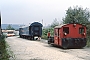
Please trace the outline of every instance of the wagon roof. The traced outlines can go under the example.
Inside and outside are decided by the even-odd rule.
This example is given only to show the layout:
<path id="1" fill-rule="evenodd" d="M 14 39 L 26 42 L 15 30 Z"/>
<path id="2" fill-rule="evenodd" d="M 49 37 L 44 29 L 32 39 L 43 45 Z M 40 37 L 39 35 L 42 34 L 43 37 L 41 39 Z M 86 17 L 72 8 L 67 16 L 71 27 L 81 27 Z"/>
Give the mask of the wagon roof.
<path id="1" fill-rule="evenodd" d="M 30 26 L 39 25 L 42 27 L 43 25 L 41 23 L 37 22 L 33 22 Z"/>
<path id="2" fill-rule="evenodd" d="M 19 27 L 21 28 L 30 27 L 28 26 L 30 25 L 26 25 L 24 26 Z"/>
<path id="3" fill-rule="evenodd" d="M 42 27 L 43 25 L 41 23 L 37 22 L 34 22 L 30 25 L 26 25 L 19 27 L 21 28 L 25 28 L 30 26 L 39 25 Z"/>
<path id="4" fill-rule="evenodd" d="M 63 24 L 55 27 L 56 28 L 60 28 L 65 25 L 66 25 L 68 24 Z"/>

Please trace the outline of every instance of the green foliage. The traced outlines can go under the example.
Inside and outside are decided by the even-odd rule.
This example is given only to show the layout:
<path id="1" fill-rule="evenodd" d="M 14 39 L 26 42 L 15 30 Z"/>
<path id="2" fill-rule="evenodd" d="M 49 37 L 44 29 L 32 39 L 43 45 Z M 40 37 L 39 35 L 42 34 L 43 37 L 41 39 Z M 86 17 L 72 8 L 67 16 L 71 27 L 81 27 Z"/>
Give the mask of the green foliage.
<path id="1" fill-rule="evenodd" d="M 87 36 L 87 47 L 90 47 L 90 36 Z"/>
<path id="2" fill-rule="evenodd" d="M 59 25 L 59 23 L 56 18 L 55 18 L 51 25 L 52 28 L 56 27 L 55 26 Z"/>
<path id="3" fill-rule="evenodd" d="M 75 6 L 77 7 L 71 8 L 72 7 L 68 8 L 67 12 L 66 10 L 66 15 L 64 19 L 63 17 L 63 23 L 71 23 L 76 22 L 81 24 L 85 24 L 89 21 L 90 15 L 90 13 L 87 8 L 85 9 L 84 9 L 81 7 Z"/>
<path id="4" fill-rule="evenodd" d="M 55 19 L 51 25 L 46 28 L 43 28 L 42 37 L 43 39 L 47 39 L 47 34 L 49 30 L 50 32 L 52 37 L 54 34 L 54 27 L 58 25 L 59 25 L 59 23 L 56 18 Z"/>
<path id="5" fill-rule="evenodd" d="M 87 28 L 87 46 L 90 47 L 90 22 L 89 23 L 88 22 L 86 26 Z"/>
<path id="6" fill-rule="evenodd" d="M 2 35 L 0 37 L 0 60 L 10 60 L 8 59 L 14 55 L 11 53 L 12 52 L 7 49 L 9 46 L 6 42 L 5 39 L 5 37 L 6 36 Z M 12 58 L 12 60 L 13 60 L 13 59 Z"/>
<path id="7" fill-rule="evenodd" d="M 49 30 L 49 28 L 43 28 L 42 33 L 42 37 L 43 39 L 47 39 L 47 34 Z"/>
<path id="8" fill-rule="evenodd" d="M 63 23 L 67 24 L 68 23 L 74 23 L 74 22 L 86 25 L 87 29 L 87 46 L 90 46 L 90 37 L 89 39 L 90 35 L 90 20 L 89 22 L 90 17 L 90 13 L 88 9 L 86 9 L 88 8 L 84 9 L 81 7 L 75 6 L 77 7 L 71 8 L 72 7 L 68 8 L 67 12 L 66 10 L 66 15 L 64 19 L 63 17 Z"/>
<path id="9" fill-rule="evenodd" d="M 87 35 L 90 36 L 90 22 L 86 25 L 87 29 Z"/>
<path id="10" fill-rule="evenodd" d="M 43 30 L 42 37 L 43 39 L 47 39 L 47 34 L 49 30 L 50 32 L 52 37 L 54 34 L 54 28 L 50 27 L 48 28 L 44 28 Z"/>
<path id="11" fill-rule="evenodd" d="M 15 30 L 13 27 L 12 28 L 10 24 L 9 24 L 6 29 L 9 30 Z"/>
<path id="12" fill-rule="evenodd" d="M 5 36 L 3 34 L 0 38 L 0 60 L 9 60 L 8 57 L 7 50 L 6 52 L 6 47 Z"/>

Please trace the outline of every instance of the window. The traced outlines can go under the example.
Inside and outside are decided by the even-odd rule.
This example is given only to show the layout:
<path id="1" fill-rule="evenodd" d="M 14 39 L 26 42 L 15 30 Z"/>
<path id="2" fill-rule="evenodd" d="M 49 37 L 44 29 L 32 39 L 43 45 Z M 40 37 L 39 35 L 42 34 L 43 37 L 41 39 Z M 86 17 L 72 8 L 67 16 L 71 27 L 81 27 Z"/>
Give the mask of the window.
<path id="1" fill-rule="evenodd" d="M 63 27 L 63 32 L 69 34 L 69 27 Z"/>
<path id="2" fill-rule="evenodd" d="M 55 34 L 57 37 L 58 33 L 57 29 L 55 29 L 55 30 Z"/>
<path id="3" fill-rule="evenodd" d="M 39 30 L 39 27 L 37 27 L 33 28 L 37 31 Z"/>
<path id="4" fill-rule="evenodd" d="M 8 34 L 11 34 L 15 32 L 13 32 L 8 32 Z"/>
<path id="5" fill-rule="evenodd" d="M 79 29 L 79 34 L 83 34 L 84 33 L 84 29 L 85 28 L 81 27 Z"/>

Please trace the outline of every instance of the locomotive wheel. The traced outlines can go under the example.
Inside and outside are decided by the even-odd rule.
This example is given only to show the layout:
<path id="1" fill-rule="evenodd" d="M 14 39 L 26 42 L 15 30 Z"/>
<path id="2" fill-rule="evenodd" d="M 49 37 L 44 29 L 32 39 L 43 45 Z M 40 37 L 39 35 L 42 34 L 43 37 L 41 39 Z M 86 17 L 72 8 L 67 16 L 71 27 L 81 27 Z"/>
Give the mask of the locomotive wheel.
<path id="1" fill-rule="evenodd" d="M 50 44 L 49 40 L 48 43 L 49 44 Z"/>
<path id="2" fill-rule="evenodd" d="M 34 39 L 32 40 L 38 40 L 38 38 Z"/>
<path id="3" fill-rule="evenodd" d="M 34 37 L 32 37 L 32 40 L 34 40 Z"/>
<path id="4" fill-rule="evenodd" d="M 68 44 L 67 44 L 63 46 L 62 47 L 62 48 L 67 49 L 68 48 Z"/>

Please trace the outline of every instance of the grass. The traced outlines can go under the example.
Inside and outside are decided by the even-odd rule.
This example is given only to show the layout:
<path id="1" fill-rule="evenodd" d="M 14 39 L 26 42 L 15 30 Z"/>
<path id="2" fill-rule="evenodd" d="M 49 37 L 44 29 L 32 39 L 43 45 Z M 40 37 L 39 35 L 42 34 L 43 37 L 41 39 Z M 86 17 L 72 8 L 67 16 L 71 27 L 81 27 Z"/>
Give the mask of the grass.
<path id="1" fill-rule="evenodd" d="M 90 36 L 87 36 L 87 47 L 90 47 Z"/>
<path id="2" fill-rule="evenodd" d="M 10 51 L 9 46 L 6 42 L 5 40 L 5 36 L 3 35 L 1 36 L 0 37 L 0 60 L 9 60 L 11 58 L 14 60 L 15 59 L 12 51 Z"/>

